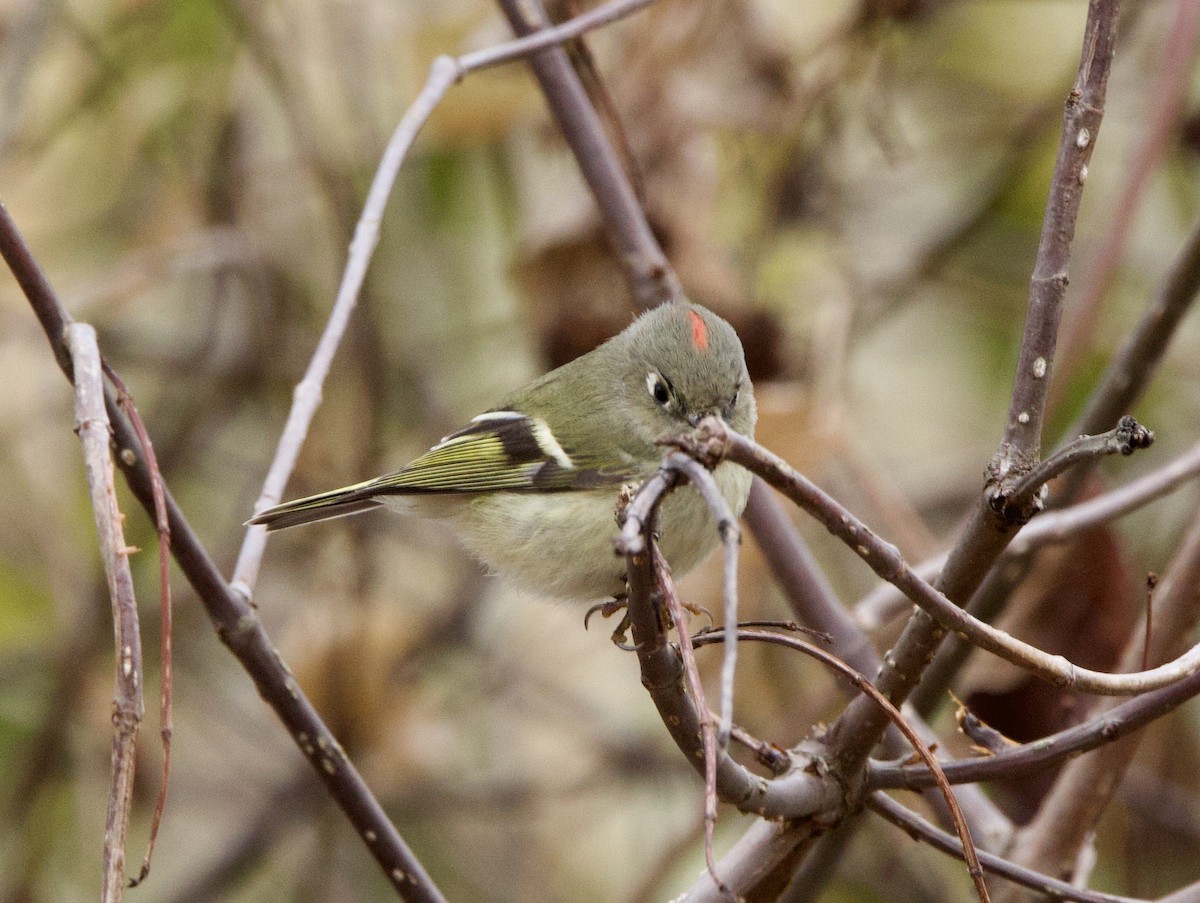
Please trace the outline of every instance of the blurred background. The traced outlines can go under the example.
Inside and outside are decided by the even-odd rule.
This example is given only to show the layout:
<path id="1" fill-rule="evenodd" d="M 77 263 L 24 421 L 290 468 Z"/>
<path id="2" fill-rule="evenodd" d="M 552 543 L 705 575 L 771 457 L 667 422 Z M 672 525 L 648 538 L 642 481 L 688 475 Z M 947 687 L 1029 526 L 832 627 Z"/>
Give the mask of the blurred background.
<path id="1" fill-rule="evenodd" d="M 1063 104 L 1077 69 L 1086 3 L 988 0 L 664 0 L 586 40 L 574 53 L 667 252 L 691 297 L 731 319 L 746 344 L 762 413 L 759 436 L 918 561 L 946 546 L 1001 435 Z M 510 34 L 488 1 L 3 0 L 0 4 L 0 194 L 73 315 L 97 325 L 102 349 L 137 398 L 170 488 L 227 575 L 298 381 L 331 305 L 362 199 L 388 135 L 420 87 L 434 56 L 491 46 Z M 582 609 L 529 598 L 483 576 L 441 527 L 373 513 L 272 537 L 254 602 L 284 657 L 446 895 L 454 901 L 647 901 L 678 894 L 701 868 L 701 783 L 671 744 L 640 684 L 636 660 L 608 642 L 609 624 L 583 631 Z M 524 65 L 469 76 L 437 110 L 401 174 L 362 297 L 287 495 L 292 497 L 360 480 L 399 466 L 525 379 L 580 353 L 626 325 L 633 311 L 592 202 Z M 16 283 L 1 278 L 0 296 L 0 902 L 95 899 L 109 774 L 113 633 L 67 386 Z M 151 877 L 134 901 L 388 900 L 389 887 L 175 572 L 175 738 L 171 793 Z M 1198 214 L 1200 133 L 1195 32 L 1186 1 L 1129 4 L 1079 223 L 1046 444 L 1056 445 L 1107 360 L 1162 282 Z M 1102 823 L 1098 885 L 1153 897 L 1189 879 L 1200 836 L 1195 705 L 1149 732 L 1129 787 Z M 1190 488 L 1092 538 L 1045 583 L 1088 605 L 1037 636 L 1060 649 L 1086 625 L 1116 651 L 1142 602 L 1144 572 L 1164 570 L 1197 499 Z M 753 733 L 787 747 L 839 713 L 840 698 L 821 669 L 771 649 L 742 647 L 736 718 Z M 824 900 L 962 900 L 965 870 L 875 821 L 859 833 Z M 1200 414 L 1200 330 L 1187 321 L 1137 416 L 1159 436 L 1152 451 L 1102 467 L 1102 486 L 1151 470 L 1195 442 Z M 159 777 L 157 568 L 152 525 L 124 493 L 146 647 L 147 695 L 129 859 L 139 863 Z M 798 523 L 847 606 L 874 587 L 868 569 L 801 518 Z M 784 618 L 789 614 L 747 539 L 742 589 L 745 617 Z M 685 597 L 719 614 L 715 562 L 684 582 Z M 981 659 L 958 691 L 1002 692 L 1012 677 Z M 723 808 L 718 853 L 750 822 Z M 1055 699 L 1049 729 L 1070 715 Z"/>

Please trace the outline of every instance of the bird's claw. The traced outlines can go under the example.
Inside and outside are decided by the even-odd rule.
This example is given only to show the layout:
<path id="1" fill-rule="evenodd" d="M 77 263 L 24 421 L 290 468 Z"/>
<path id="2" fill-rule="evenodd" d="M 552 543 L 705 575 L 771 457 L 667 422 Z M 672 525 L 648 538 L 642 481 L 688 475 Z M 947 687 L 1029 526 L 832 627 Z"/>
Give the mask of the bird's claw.
<path id="1" fill-rule="evenodd" d="M 627 603 L 625 597 L 616 597 L 591 606 L 585 614 L 584 625 L 586 630 L 593 614 L 599 612 L 602 617 L 607 619 L 616 613 L 627 608 Z M 627 612 L 618 624 L 611 636 L 612 642 L 619 648 L 625 651 L 634 651 L 638 650 L 638 644 L 628 643 L 627 633 L 631 626 Z"/>

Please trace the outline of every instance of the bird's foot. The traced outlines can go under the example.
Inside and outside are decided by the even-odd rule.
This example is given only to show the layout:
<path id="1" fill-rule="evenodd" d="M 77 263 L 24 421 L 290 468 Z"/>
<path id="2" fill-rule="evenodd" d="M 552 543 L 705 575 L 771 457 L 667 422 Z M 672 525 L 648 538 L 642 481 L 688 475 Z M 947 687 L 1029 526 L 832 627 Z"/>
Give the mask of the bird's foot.
<path id="1" fill-rule="evenodd" d="M 626 611 L 611 636 L 612 642 L 619 648 L 626 651 L 636 651 L 637 646 L 628 641 L 627 633 L 631 627 L 627 611 L 627 597 L 619 596 L 591 606 L 585 614 L 584 621 L 585 630 L 587 629 L 591 616 L 598 612 L 604 618 L 608 618 L 620 611 Z"/>

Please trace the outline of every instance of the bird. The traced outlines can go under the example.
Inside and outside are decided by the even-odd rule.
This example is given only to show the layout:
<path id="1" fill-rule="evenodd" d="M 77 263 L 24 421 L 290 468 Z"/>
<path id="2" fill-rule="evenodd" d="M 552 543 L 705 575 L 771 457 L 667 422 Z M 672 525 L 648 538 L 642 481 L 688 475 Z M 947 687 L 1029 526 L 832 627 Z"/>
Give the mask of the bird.
<path id="1" fill-rule="evenodd" d="M 360 483 L 287 502 L 261 511 L 247 522 L 273 531 L 357 513 L 385 505 L 450 522 L 470 552 L 508 582 L 545 598 L 587 602 L 625 595 L 625 564 L 614 552 L 616 502 L 622 488 L 639 484 L 663 463 L 661 439 L 691 431 L 704 417 L 716 415 L 735 431 L 752 438 L 758 414 L 741 342 L 731 325 L 699 304 L 683 301 L 660 305 L 638 316 L 624 330 L 600 346 L 528 383 L 400 469 Z M 694 567 L 719 541 L 716 519 L 695 489 L 683 485 L 661 503 L 657 524 L 660 549 L 677 577 Z M 735 463 L 718 462 L 713 477 L 734 514 L 740 516 L 749 495 L 751 475 Z"/>

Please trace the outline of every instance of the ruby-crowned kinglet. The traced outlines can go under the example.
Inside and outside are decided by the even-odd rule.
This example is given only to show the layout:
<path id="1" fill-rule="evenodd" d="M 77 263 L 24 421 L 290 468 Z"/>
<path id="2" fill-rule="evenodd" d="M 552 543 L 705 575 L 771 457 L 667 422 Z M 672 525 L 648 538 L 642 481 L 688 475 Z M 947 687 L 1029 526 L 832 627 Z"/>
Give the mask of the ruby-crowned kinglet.
<path id="1" fill-rule="evenodd" d="M 737 431 L 752 437 L 756 421 L 756 406 L 741 344 L 730 324 L 699 305 L 666 304 L 640 316 L 621 333 L 590 352 L 524 386 L 400 470 L 369 481 L 279 505 L 257 514 L 250 522 L 273 530 L 350 514 L 385 504 L 398 504 L 421 515 L 450 518 L 473 553 L 517 585 L 549 597 L 588 601 L 625 592 L 625 563 L 614 554 L 615 510 L 619 486 L 639 482 L 660 466 L 664 451 L 655 440 L 690 429 L 706 416 L 716 414 Z M 663 501 L 657 522 L 661 548 L 676 575 L 687 571 L 715 546 L 719 537 L 712 514 L 694 489 L 685 486 Z M 749 494 L 750 474 L 726 461 L 715 468 L 715 479 L 734 513 L 741 514 Z"/>

